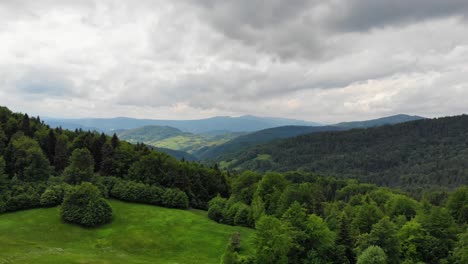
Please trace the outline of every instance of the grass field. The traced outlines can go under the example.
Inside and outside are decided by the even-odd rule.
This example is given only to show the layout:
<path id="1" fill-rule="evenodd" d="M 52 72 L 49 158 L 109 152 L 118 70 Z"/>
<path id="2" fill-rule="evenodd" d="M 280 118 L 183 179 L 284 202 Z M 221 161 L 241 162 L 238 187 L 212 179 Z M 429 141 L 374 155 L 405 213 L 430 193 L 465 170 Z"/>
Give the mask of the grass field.
<path id="1" fill-rule="evenodd" d="M 218 263 L 231 234 L 237 231 L 241 233 L 243 247 L 241 253 L 249 253 L 252 244 L 253 230 L 245 228 L 220 225 L 208 219 L 204 211 L 193 210 L 189 211 L 163 208 L 147 205 L 134 204 L 117 201 L 110 201 L 114 214 L 114 219 L 112 223 L 95 229 L 87 229 L 72 225 L 62 223 L 59 216 L 59 208 L 39 209 L 30 210 L 0 215 L 0 264 L 7 263 L 138 263 L 165 263 L 169 264 L 184 263 Z"/>

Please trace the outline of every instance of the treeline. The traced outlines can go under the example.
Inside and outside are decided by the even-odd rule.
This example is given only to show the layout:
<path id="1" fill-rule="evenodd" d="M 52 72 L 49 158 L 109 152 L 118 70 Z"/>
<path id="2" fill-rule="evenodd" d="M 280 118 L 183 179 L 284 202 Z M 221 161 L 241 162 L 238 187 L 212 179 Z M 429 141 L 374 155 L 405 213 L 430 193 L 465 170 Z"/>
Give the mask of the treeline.
<path id="1" fill-rule="evenodd" d="M 219 223 L 255 227 L 255 247 L 256 253 L 250 256 L 239 256 L 239 238 L 234 235 L 227 247 L 221 262 L 228 263 L 372 263 L 468 263 L 468 186 L 463 186 L 451 193 L 436 191 L 427 191 L 423 193 L 421 200 L 414 200 L 400 191 L 369 184 L 359 183 L 355 180 L 343 180 L 297 172 L 261 174 L 247 171 L 231 178 L 232 193 L 230 197 L 215 197 L 210 203 L 208 216 Z"/>
<path id="2" fill-rule="evenodd" d="M 142 144 L 131 144 L 119 140 L 117 136 L 110 137 L 94 132 L 78 130 L 74 131 L 64 130 L 60 128 L 52 129 L 43 123 L 39 117 L 30 117 L 26 114 L 14 113 L 4 107 L 0 107 L 0 212 L 18 210 L 60 204 L 65 194 L 72 186 L 79 185 L 83 182 L 90 182 L 98 188 L 103 195 L 125 200 L 178 208 L 192 207 L 206 210 L 208 201 L 219 194 L 228 196 L 229 190 L 225 173 L 219 171 L 216 167 L 210 168 L 196 163 L 180 161 L 170 156 L 150 149 Z"/>
<path id="3" fill-rule="evenodd" d="M 416 191 L 431 187 L 440 187 L 453 188 L 462 184 L 468 184 L 468 168 L 466 164 L 468 157 L 468 115 L 453 117 L 421 120 L 394 125 L 363 129 L 357 129 L 339 132 L 328 132 L 309 134 L 273 143 L 258 146 L 231 156 L 227 161 L 229 165 L 227 169 L 238 170 L 248 169 L 262 172 L 271 171 L 283 171 L 302 170 L 327 175 L 333 175 L 344 178 L 353 178 L 380 185 L 394 187 L 402 187 Z"/>

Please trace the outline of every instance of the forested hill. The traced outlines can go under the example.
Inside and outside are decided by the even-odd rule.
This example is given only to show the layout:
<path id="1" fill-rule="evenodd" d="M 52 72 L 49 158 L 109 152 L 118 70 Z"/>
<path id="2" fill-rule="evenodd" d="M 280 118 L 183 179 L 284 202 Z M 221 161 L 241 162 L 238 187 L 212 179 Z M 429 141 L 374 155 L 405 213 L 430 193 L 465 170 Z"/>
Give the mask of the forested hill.
<path id="1" fill-rule="evenodd" d="M 110 193 L 115 198 L 134 201 L 136 195 L 142 193 L 147 196 L 137 200 L 144 203 L 162 204 L 169 207 L 185 207 L 206 208 L 208 201 L 216 195 L 228 193 L 226 175 L 218 170 L 190 162 L 182 162 L 166 154 L 153 150 L 142 144 L 132 144 L 119 140 L 117 136 L 111 137 L 96 132 L 72 131 L 59 128 L 52 129 L 38 118 L 18 113 L 14 113 L 4 107 L 0 107 L 0 211 L 13 211 L 42 206 L 42 196 L 52 194 L 59 197 L 63 186 L 80 184 L 82 182 L 90 182 L 103 189 L 101 193 Z M 145 189 L 166 198 L 149 199 L 150 195 L 141 191 Z M 115 190 L 115 186 L 123 186 L 123 189 Z M 58 201 L 51 201 L 52 205 Z"/>
<path id="2" fill-rule="evenodd" d="M 410 188 L 432 185 L 452 187 L 468 183 L 468 115 L 434 119 L 427 119 L 393 125 L 364 129 L 356 129 L 338 132 L 327 132 L 304 135 L 269 144 L 254 147 L 227 160 L 230 169 L 250 169 L 260 171 L 266 171 L 273 170 L 278 171 L 301 170 L 347 177 L 357 178 L 369 182 L 390 186 L 400 186 Z"/>
<path id="3" fill-rule="evenodd" d="M 315 133 L 327 131 L 336 131 L 343 130 L 342 128 L 334 126 L 281 126 L 283 127 L 278 127 L 262 130 L 238 137 L 231 140 L 223 144 L 201 149 L 194 154 L 202 160 L 210 160 L 221 161 L 224 157 L 228 157 L 248 148 L 257 145 L 275 140 L 294 137 L 300 135 L 311 133 Z"/>

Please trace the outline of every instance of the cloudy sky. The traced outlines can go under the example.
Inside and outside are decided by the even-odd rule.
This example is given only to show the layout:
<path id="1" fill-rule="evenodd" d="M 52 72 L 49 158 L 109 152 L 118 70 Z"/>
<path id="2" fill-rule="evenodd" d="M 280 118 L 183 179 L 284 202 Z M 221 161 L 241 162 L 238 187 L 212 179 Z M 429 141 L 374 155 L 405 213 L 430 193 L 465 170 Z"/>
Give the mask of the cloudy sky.
<path id="1" fill-rule="evenodd" d="M 468 113 L 468 0 L 394 0 L 390 1 L 362 0 L 222 0 L 137 0 L 0 0 L 0 105 L 5 105 L 16 111 L 51 117 L 106 117 L 123 116 L 165 119 L 189 119 L 223 115 L 252 115 L 287 117 L 327 123 L 348 120 L 358 120 L 400 113 L 415 114 L 431 117 Z"/>

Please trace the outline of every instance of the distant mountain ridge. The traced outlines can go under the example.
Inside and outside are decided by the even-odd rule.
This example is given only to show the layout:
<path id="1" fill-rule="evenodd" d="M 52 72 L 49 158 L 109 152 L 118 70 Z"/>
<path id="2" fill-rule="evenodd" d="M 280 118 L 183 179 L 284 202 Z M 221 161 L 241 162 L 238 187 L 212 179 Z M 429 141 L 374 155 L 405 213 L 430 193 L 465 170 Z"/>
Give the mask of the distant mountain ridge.
<path id="1" fill-rule="evenodd" d="M 139 119 L 123 117 L 111 118 L 94 118 L 72 119 L 65 119 L 43 118 L 46 123 L 54 127 L 62 126 L 70 129 L 74 126 L 93 128 L 99 131 L 106 132 L 110 132 L 121 129 L 132 129 L 150 125 L 165 126 L 176 128 L 184 132 L 197 133 L 208 133 L 212 131 L 216 131 L 223 130 L 229 132 L 251 132 L 274 127 L 290 125 L 311 126 L 318 126 L 318 123 L 300 120 L 269 117 L 259 117 L 247 115 L 246 116 L 234 117 L 221 116 L 203 119 L 193 120 L 163 120 Z"/>
<path id="2" fill-rule="evenodd" d="M 343 122 L 336 124 L 332 125 L 335 126 L 345 128 L 366 128 L 385 125 L 389 125 L 401 123 L 418 120 L 425 119 L 424 117 L 418 116 L 407 115 L 403 114 L 398 114 L 400 115 L 396 115 L 379 118 L 370 120 L 361 121 Z"/>

